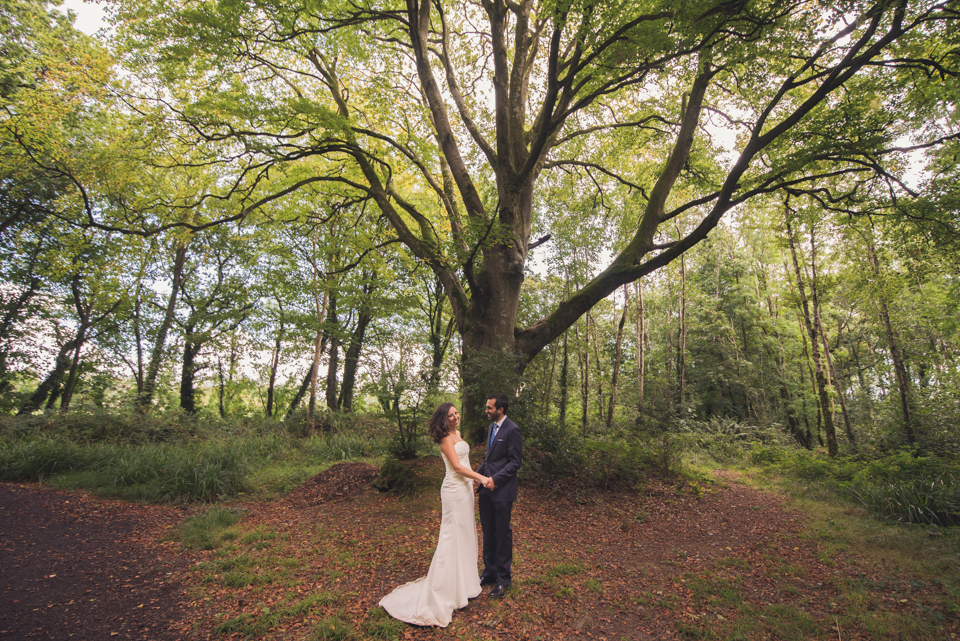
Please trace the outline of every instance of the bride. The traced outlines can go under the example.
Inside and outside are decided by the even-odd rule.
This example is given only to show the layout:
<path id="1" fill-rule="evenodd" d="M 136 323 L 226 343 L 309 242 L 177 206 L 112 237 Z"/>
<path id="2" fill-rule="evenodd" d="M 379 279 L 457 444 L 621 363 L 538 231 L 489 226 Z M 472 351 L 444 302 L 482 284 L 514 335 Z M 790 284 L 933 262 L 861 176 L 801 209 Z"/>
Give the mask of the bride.
<path id="1" fill-rule="evenodd" d="M 428 423 L 429 432 L 434 441 L 439 443 L 446 470 L 441 489 L 442 517 L 438 544 L 427 575 L 397 588 L 379 602 L 393 618 L 417 625 L 446 627 L 450 623 L 453 610 L 465 607 L 470 599 L 481 594 L 477 565 L 478 547 L 475 522 L 473 480 L 485 484 L 489 479 L 473 471 L 469 463 L 469 446 L 457 430 L 460 420 L 456 407 L 451 402 L 439 405 Z"/>

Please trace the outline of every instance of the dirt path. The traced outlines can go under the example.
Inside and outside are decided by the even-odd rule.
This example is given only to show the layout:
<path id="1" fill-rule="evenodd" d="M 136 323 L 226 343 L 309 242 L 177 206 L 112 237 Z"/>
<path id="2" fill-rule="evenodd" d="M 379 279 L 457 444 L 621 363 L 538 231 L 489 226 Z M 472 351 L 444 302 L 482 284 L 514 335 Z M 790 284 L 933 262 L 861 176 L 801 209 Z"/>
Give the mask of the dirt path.
<path id="1" fill-rule="evenodd" d="M 180 510 L 97 499 L 83 493 L 50 491 L 36 485 L 0 484 L 0 639 L 86 640 L 129 639 L 173 640 L 185 638 L 183 632 L 170 629 L 170 622 L 183 618 L 182 586 L 171 580 L 171 574 L 183 568 L 186 560 L 170 546 L 157 543 L 162 530 L 183 518 Z"/>
<path id="2" fill-rule="evenodd" d="M 188 513 L 175 508 L 108 501 L 78 492 L 56 492 L 33 485 L 0 484 L 0 639 L 152 639 L 366 639 L 377 629 L 383 639 L 594 639 L 600 641 L 688 639 L 900 639 L 941 641 L 960 631 L 954 599 L 930 578 L 881 574 L 843 551 L 830 551 L 806 530 L 806 518 L 777 496 L 736 484 L 730 474 L 719 473 L 715 484 L 649 479 L 641 489 L 605 494 L 522 484 L 514 513 L 515 544 L 514 587 L 505 599 L 475 598 L 446 629 L 422 629 L 385 620 L 376 602 L 393 587 L 427 573 L 439 526 L 439 499 L 428 490 L 410 497 L 379 494 L 368 486 L 376 468 L 358 463 L 337 465 L 311 479 L 281 501 L 243 505 L 247 512 L 234 539 L 213 552 L 188 552 L 158 539 Z M 443 473 L 438 461 L 424 460 L 412 463 L 423 477 L 438 480 Z"/>

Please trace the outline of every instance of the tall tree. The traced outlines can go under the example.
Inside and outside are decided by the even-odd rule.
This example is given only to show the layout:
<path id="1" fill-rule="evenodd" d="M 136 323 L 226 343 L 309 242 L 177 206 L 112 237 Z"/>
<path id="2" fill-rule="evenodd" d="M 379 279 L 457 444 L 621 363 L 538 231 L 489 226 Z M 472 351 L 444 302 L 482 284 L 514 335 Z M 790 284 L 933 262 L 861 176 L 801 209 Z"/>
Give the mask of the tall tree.
<path id="1" fill-rule="evenodd" d="M 814 364 L 816 386 L 818 394 L 820 415 L 823 421 L 830 456 L 837 456 L 839 452 L 830 404 L 827 379 L 820 353 L 820 342 L 816 325 L 809 305 L 797 252 L 796 242 L 788 214 L 785 222 L 788 240 L 796 278 L 797 289 L 803 325 L 809 338 L 812 356 Z M 815 256 L 810 258 L 815 261 Z"/>
<path id="2" fill-rule="evenodd" d="M 143 381 L 143 385 L 135 400 L 136 407 L 141 411 L 146 411 L 154 402 L 158 375 L 164 360 L 167 336 L 174 323 L 178 299 L 182 286 L 190 274 L 186 267 L 188 251 L 187 245 L 178 240 L 171 249 L 173 255 L 170 266 L 170 288 L 163 316 L 155 334 L 153 345 Z"/>
<path id="3" fill-rule="evenodd" d="M 503 358 L 504 350 L 515 352 L 516 376 L 545 347 L 613 291 L 667 264 L 704 239 L 730 209 L 756 196 L 778 190 L 811 191 L 818 176 L 879 171 L 897 154 L 890 139 L 912 123 L 893 87 L 922 90 L 930 78 L 954 78 L 946 36 L 958 18 L 948 3 L 913 0 L 858 1 L 831 8 L 809 1 L 789 5 L 700 1 L 685 3 L 556 2 L 547 0 L 390 3 L 366 0 L 335 5 L 281 5 L 254 0 L 241 3 L 170 4 L 161 0 L 118 0 L 117 38 L 166 78 L 180 82 L 169 87 L 179 117 L 206 143 L 225 143 L 224 151 L 242 150 L 230 189 L 248 194 L 251 205 L 315 184 L 338 182 L 373 200 L 400 242 L 442 280 L 463 345 L 464 373 L 486 371 L 471 361 Z M 586 192 L 597 175 L 612 178 L 633 194 L 618 214 L 632 223 L 628 241 L 615 248 L 611 264 L 540 320 L 523 329 L 515 324 L 542 176 L 573 167 L 592 169 L 580 188 Z M 704 124 L 715 115 L 737 129 L 737 144 L 727 165 Z M 673 242 L 659 240 L 660 226 L 682 215 L 691 219 L 686 235 Z M 482 404 L 476 380 L 465 387 L 465 423 L 475 422 Z M 286 184 L 264 182 L 271 165 L 288 175 Z M 620 172 L 639 161 L 644 169 L 636 181 Z M 954 134 L 920 131 L 926 145 Z M 320 157 L 334 162 L 327 166 L 303 163 Z M 227 218 L 249 215 L 246 205 Z M 602 144 L 615 133 L 618 146 Z"/>
<path id="4" fill-rule="evenodd" d="M 619 385 L 619 378 L 622 355 L 623 335 L 623 331 L 626 323 L 629 306 L 629 291 L 625 285 L 623 290 L 624 296 L 624 307 L 622 311 L 616 334 L 615 349 L 611 385 L 611 393 L 607 415 L 607 427 L 610 428 L 612 424 L 617 401 Z"/>

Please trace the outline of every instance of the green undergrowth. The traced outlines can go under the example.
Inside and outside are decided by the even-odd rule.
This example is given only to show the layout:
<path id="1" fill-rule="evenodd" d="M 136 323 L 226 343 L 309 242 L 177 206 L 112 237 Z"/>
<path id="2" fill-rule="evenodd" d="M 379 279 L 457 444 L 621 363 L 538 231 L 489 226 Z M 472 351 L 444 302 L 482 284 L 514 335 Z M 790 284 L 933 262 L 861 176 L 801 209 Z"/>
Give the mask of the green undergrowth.
<path id="1" fill-rule="evenodd" d="M 802 450 L 777 449 L 758 447 L 750 453 L 750 461 L 759 466 L 768 474 L 785 476 L 801 484 L 818 485 L 860 506 L 876 518 L 893 522 L 951 527 L 960 525 L 960 462 L 939 457 L 919 455 L 908 450 L 898 450 L 891 452 L 866 452 L 852 456 L 831 458 L 821 453 L 813 453 Z"/>
<path id="2" fill-rule="evenodd" d="M 772 477 L 788 478 L 801 485 L 819 486 L 843 500 L 857 504 L 877 519 L 910 524 L 937 525 L 947 527 L 960 525 L 960 460 L 943 455 L 938 456 L 906 448 L 872 447 L 864 445 L 844 456 L 830 457 L 822 450 L 809 451 L 798 446 L 784 432 L 769 428 L 758 428 L 728 420 L 712 419 L 708 422 L 681 421 L 680 436 L 687 466 L 692 468 L 739 467 L 760 471 Z"/>
<path id="3" fill-rule="evenodd" d="M 793 605 L 733 606 L 736 596 L 728 586 L 715 581 L 702 590 L 696 581 L 687 585 L 703 595 L 703 605 L 729 608 L 725 615 L 683 619 L 677 628 L 686 639 L 843 638 L 857 634 L 880 640 L 942 641 L 945 621 L 960 615 L 960 530 L 957 515 L 957 464 L 941 458 L 918 456 L 909 451 L 877 452 L 834 458 L 800 449 L 754 443 L 743 448 L 740 456 L 719 459 L 697 450 L 684 461 L 691 473 L 707 476 L 720 467 L 734 472 L 740 482 L 789 497 L 791 507 L 804 515 L 803 536 L 816 546 L 819 562 L 840 572 L 830 585 L 835 594 L 826 605 L 809 599 L 801 568 L 782 568 L 775 563 L 778 594 Z"/>
<path id="4" fill-rule="evenodd" d="M 241 519 L 243 514 L 241 510 L 234 508 L 214 507 L 198 515 L 186 518 L 170 535 L 168 539 L 178 541 L 188 548 L 208 550 L 217 548 L 223 541 L 236 539 L 239 535 L 238 530 L 232 527 Z"/>
<path id="5" fill-rule="evenodd" d="M 294 436 L 283 423 L 229 424 L 213 421 L 201 425 L 194 417 L 177 415 L 181 422 L 161 417 L 82 415 L 32 416 L 17 420 L 7 416 L 0 424 L 0 481 L 48 482 L 60 488 L 93 490 L 102 495 L 142 501 L 168 503 L 209 502 L 244 496 L 260 500 L 284 494 L 335 462 L 367 459 L 381 455 L 385 441 L 374 428 L 322 433 L 307 437 Z M 145 425 L 133 426 L 140 419 Z"/>

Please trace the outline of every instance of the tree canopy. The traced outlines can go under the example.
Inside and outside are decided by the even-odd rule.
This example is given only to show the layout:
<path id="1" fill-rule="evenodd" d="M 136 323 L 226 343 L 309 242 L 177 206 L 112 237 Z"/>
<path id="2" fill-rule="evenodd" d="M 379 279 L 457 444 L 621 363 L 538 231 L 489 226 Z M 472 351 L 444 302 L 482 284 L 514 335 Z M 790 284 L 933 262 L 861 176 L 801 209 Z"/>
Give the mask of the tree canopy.
<path id="1" fill-rule="evenodd" d="M 138 69 L 164 81 L 164 101 L 183 141 L 204 147 L 205 162 L 220 166 L 229 194 L 242 194 L 235 213 L 247 216 L 253 204 L 322 183 L 372 201 L 396 238 L 444 284 L 466 357 L 515 351 L 518 374 L 546 346 L 613 291 L 673 261 L 705 238 L 727 212 L 751 199 L 779 193 L 809 194 L 827 207 L 856 199 L 868 183 L 879 181 L 896 196 L 906 197 L 907 152 L 948 142 L 956 133 L 950 117 L 955 81 L 955 9 L 947 2 L 689 2 L 545 1 L 415 2 L 121 2 L 112 5 L 118 42 Z M 573 203 L 600 192 L 620 233 L 604 250 L 613 257 L 605 268 L 525 328 L 516 325 L 517 307 L 535 232 L 548 235 L 559 202 L 548 197 L 550 184 L 562 185 Z"/>
<path id="2" fill-rule="evenodd" d="M 790 283 L 808 357 L 822 415 L 838 382 L 829 373 L 837 346 L 822 347 L 832 265 L 821 265 L 847 225 L 881 290 L 899 274 L 901 248 L 924 243 L 940 251 L 956 242 L 957 12 L 951 2 L 584 2 L 157 1 L 114 0 L 107 4 L 111 30 L 101 43 L 76 32 L 63 15 L 41 2 L 3 6 L 9 62 L 3 63 L 3 230 L 11 230 L 5 281 L 14 284 L 7 312 L 23 319 L 41 282 L 76 311 L 85 295 L 73 288 L 96 235 L 129 259 L 110 290 L 133 331 L 105 331 L 96 338 L 135 372 L 139 397 L 149 404 L 173 334 L 185 362 L 180 381 L 191 391 L 194 367 L 211 371 L 201 352 L 240 345 L 219 331 L 256 333 L 259 349 L 273 352 L 272 381 L 285 339 L 315 356 L 295 401 L 310 387 L 316 398 L 320 359 L 327 359 L 327 406 L 352 405 L 352 382 L 337 393 L 339 367 L 353 382 L 368 325 L 401 312 L 388 301 L 411 300 L 406 315 L 418 315 L 434 392 L 454 332 L 466 420 L 471 425 L 491 384 L 514 392 L 552 363 L 543 399 L 568 391 L 570 332 L 578 354 L 583 405 L 594 384 L 619 387 L 630 319 L 644 316 L 640 278 L 653 286 L 652 313 L 678 314 L 678 334 L 665 335 L 677 408 L 686 402 L 695 367 L 713 353 L 687 332 L 687 321 L 706 327 L 742 326 L 736 349 L 767 342 L 780 379 L 788 379 L 783 329 L 769 324 L 779 313 L 771 296 L 766 314 L 746 311 L 764 288 L 728 284 L 749 272 Z M 715 298 L 737 291 L 709 317 L 693 306 L 708 277 L 701 269 L 714 269 Z M 700 407 L 734 411 L 717 380 Z M 724 219 L 740 237 L 702 248 Z M 778 254 L 743 256 L 774 234 Z M 646 324 L 636 347 L 638 381 L 644 378 Z M 202 292 L 207 283 L 227 283 L 226 266 L 238 273 L 224 293 Z M 899 344 L 891 305 L 878 318 L 891 318 L 884 342 Z M 798 397 L 786 381 L 777 393 L 786 408 Z M 912 375 L 894 363 L 904 399 Z M 602 352 L 604 317 L 618 328 Z M 745 374 L 740 357 L 713 363 Z M 615 392 L 601 412 L 608 425 L 617 405 Z M 215 314 L 201 310 L 208 293 L 218 302 Z M 81 353 L 64 335 L 57 349 Z"/>

